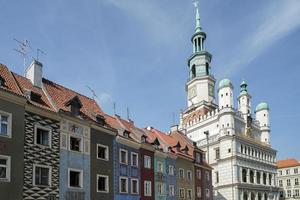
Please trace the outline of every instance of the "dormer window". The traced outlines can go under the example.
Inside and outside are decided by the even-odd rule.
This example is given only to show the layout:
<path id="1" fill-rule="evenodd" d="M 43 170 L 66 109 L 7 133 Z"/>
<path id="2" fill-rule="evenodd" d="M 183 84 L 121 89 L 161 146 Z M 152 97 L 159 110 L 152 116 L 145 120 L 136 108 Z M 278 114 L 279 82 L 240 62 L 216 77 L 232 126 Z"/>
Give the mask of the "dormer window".
<path id="1" fill-rule="evenodd" d="M 182 148 L 182 152 L 187 155 L 189 150 L 188 146 L 186 146 L 183 150 Z"/>
<path id="2" fill-rule="evenodd" d="M 147 137 L 146 135 L 142 135 L 141 137 L 141 141 L 142 143 L 146 143 Z"/>
<path id="3" fill-rule="evenodd" d="M 1 86 L 4 87 L 5 85 L 5 80 L 1 75 L 0 78 L 0 88 Z"/>
<path id="4" fill-rule="evenodd" d="M 180 146 L 181 148 L 180 142 L 179 142 L 174 146 L 179 153 L 180 150 Z"/>
<path id="5" fill-rule="evenodd" d="M 158 149 L 160 145 L 160 143 L 158 139 L 156 138 L 152 144 L 155 148 L 156 149 Z"/>
<path id="6" fill-rule="evenodd" d="M 100 125 L 104 126 L 105 124 L 105 118 L 101 115 L 97 114 L 95 118 L 96 118 L 96 120 Z"/>
<path id="7" fill-rule="evenodd" d="M 41 95 L 32 91 L 30 93 L 30 100 L 34 101 L 35 102 L 39 102 L 41 99 Z"/>
<path id="8" fill-rule="evenodd" d="M 71 114 L 75 116 L 78 116 L 80 114 L 80 110 L 82 107 L 83 106 L 78 96 L 76 96 L 74 97 L 65 104 L 68 107 L 70 107 Z"/>
<path id="9" fill-rule="evenodd" d="M 123 133 L 123 135 L 125 138 L 129 138 L 129 136 L 130 132 L 125 130 Z"/>

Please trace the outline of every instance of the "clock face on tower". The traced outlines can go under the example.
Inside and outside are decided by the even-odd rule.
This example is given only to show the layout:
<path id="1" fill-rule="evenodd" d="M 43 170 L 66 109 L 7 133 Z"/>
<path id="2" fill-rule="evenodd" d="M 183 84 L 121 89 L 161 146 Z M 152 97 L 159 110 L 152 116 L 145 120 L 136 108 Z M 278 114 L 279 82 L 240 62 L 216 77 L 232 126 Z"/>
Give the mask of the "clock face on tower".
<path id="1" fill-rule="evenodd" d="M 188 90 L 188 98 L 191 99 L 197 95 L 196 90 L 196 86 L 193 87 Z"/>

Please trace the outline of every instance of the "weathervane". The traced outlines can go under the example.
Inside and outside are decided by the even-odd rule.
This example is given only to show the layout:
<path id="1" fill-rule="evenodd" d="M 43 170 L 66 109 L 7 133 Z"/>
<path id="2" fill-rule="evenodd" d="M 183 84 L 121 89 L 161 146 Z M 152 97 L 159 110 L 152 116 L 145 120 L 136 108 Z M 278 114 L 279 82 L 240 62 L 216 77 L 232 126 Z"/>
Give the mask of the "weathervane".
<path id="1" fill-rule="evenodd" d="M 18 49 L 14 48 L 15 51 L 21 54 L 22 57 L 23 55 L 23 62 L 24 74 L 26 74 L 26 59 L 28 55 L 28 49 L 32 49 L 30 45 L 29 46 L 29 41 L 25 39 L 23 42 L 20 41 L 16 39 L 14 39 L 15 41 L 19 43 L 19 47 Z"/>

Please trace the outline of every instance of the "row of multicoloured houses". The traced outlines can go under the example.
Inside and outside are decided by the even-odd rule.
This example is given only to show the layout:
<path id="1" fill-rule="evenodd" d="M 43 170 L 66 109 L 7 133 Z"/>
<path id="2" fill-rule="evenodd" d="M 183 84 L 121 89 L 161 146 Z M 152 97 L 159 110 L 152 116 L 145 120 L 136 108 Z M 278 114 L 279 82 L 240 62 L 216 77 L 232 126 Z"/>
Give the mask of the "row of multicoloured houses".
<path id="1" fill-rule="evenodd" d="M 181 132 L 174 125 L 169 133 L 164 133 L 150 127 L 143 129 L 137 128 L 131 120 L 126 120 L 117 115 L 111 116 L 103 112 L 94 100 L 51 81 L 43 78 L 43 67 L 41 63 L 34 60 L 28 68 L 24 77 L 12 72 L 5 65 L 0 65 L 0 199 L 9 200 L 29 199 L 50 200 L 58 199 L 65 200 L 137 200 L 212 199 L 211 167 L 204 160 L 204 153 Z"/>

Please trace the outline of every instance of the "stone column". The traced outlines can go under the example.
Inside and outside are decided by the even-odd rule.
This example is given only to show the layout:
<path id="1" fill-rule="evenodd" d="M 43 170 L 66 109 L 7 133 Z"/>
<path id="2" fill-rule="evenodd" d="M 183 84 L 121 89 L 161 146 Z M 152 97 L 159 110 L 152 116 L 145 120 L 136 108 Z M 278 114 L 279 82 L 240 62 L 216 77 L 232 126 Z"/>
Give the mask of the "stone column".
<path id="1" fill-rule="evenodd" d="M 247 179 L 247 183 L 250 183 L 250 169 L 248 167 L 247 172 L 247 177 L 246 175 Z"/>
<path id="2" fill-rule="evenodd" d="M 256 175 L 257 177 L 257 170 L 254 170 L 254 184 L 257 184 Z"/>

